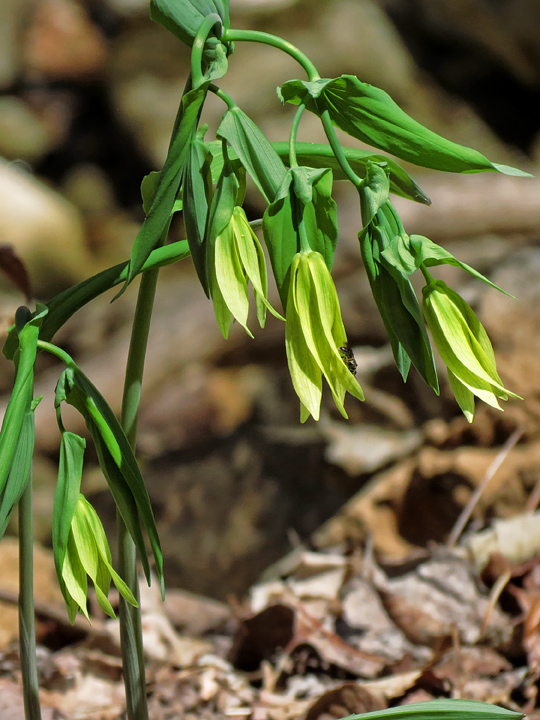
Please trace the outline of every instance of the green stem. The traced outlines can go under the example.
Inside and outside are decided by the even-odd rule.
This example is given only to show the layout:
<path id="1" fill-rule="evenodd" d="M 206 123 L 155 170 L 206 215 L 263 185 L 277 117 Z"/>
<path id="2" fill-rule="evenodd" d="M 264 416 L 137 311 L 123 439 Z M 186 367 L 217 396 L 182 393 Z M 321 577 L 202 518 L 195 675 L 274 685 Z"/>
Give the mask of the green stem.
<path id="1" fill-rule="evenodd" d="M 73 358 L 65 351 L 53 344 L 42 340 L 37 340 L 37 347 L 38 349 L 46 351 L 62 360 L 67 367 L 71 367 L 75 365 Z"/>
<path id="2" fill-rule="evenodd" d="M 135 451 L 142 382 L 149 331 L 159 270 L 155 268 L 144 272 L 141 278 L 133 323 L 125 377 L 121 417 L 121 423 L 132 448 Z M 119 613 L 121 645 L 123 664 L 124 682 L 126 690 L 127 716 L 129 720 L 147 720 L 148 712 L 146 690 L 145 667 L 140 609 L 136 608 L 120 597 Z M 130 589 L 138 602 L 140 598 L 139 589 L 135 545 L 118 511 L 117 513 L 118 543 L 118 559 L 119 573 Z"/>
<path id="3" fill-rule="evenodd" d="M 33 514 L 32 491 L 32 478 L 30 477 L 25 490 L 19 502 L 18 510 L 19 516 L 19 616 L 20 658 L 22 675 L 25 715 L 26 720 L 41 720 L 36 655 L 35 614 L 33 591 Z"/>
<path id="4" fill-rule="evenodd" d="M 320 117 L 327 139 L 338 162 L 343 171 L 350 181 L 358 188 L 362 186 L 362 180 L 354 171 L 348 161 L 338 139 L 328 111 L 329 110 L 325 110 Z"/>
<path id="5" fill-rule="evenodd" d="M 254 42 L 268 45 L 279 49 L 287 54 L 297 61 L 303 68 L 308 76 L 310 81 L 315 81 L 321 78 L 317 69 L 310 59 L 295 46 L 282 38 L 262 31 L 235 29 L 225 30 L 222 38 L 222 42 L 230 42 L 243 41 Z"/>
<path id="6" fill-rule="evenodd" d="M 209 90 L 222 100 L 227 106 L 229 110 L 231 110 L 238 106 L 236 102 L 224 91 L 213 83 L 209 84 Z"/>
<path id="7" fill-rule="evenodd" d="M 296 151 L 296 142 L 299 124 L 306 107 L 303 102 L 298 108 L 292 123 L 289 138 L 289 163 L 290 167 L 297 167 L 298 165 Z"/>
<path id="8" fill-rule="evenodd" d="M 422 263 L 419 267 L 425 279 L 428 284 L 434 283 L 435 281 L 433 277 L 429 272 L 426 267 L 424 263 Z"/>
<path id="9" fill-rule="evenodd" d="M 204 75 L 202 67 L 202 61 L 204 49 L 208 37 L 214 26 L 219 25 L 221 36 L 223 28 L 221 17 L 216 13 L 211 13 L 205 17 L 198 29 L 193 44 L 191 58 L 191 75 L 194 88 L 197 88 L 204 83 Z"/>

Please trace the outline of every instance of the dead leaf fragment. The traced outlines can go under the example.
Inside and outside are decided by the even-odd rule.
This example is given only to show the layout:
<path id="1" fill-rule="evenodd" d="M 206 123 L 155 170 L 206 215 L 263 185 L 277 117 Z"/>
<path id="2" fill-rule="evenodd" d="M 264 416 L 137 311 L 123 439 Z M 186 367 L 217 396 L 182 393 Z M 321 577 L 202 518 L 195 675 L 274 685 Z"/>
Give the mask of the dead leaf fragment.
<path id="1" fill-rule="evenodd" d="M 323 718 L 341 718 L 351 714 L 359 714 L 379 710 L 384 708 L 384 704 L 380 700 L 373 696 L 365 689 L 358 684 L 349 682 L 326 692 L 310 707 L 305 716 L 305 720 L 318 720 Z"/>
<path id="2" fill-rule="evenodd" d="M 32 292 L 28 272 L 24 263 L 14 250 L 13 246 L 4 244 L 0 246 L 0 268 L 3 272 L 15 286 L 25 297 L 28 303 L 32 297 Z"/>

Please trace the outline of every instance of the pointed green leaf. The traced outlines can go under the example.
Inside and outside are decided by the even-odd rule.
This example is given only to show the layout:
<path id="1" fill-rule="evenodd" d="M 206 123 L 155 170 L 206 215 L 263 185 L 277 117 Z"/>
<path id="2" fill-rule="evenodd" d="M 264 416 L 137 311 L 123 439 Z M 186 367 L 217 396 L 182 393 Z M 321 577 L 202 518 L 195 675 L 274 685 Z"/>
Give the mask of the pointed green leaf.
<path id="1" fill-rule="evenodd" d="M 394 356 L 398 369 L 404 380 L 407 379 L 411 360 L 424 380 L 438 393 L 438 381 L 431 346 L 426 332 L 422 314 L 416 296 L 407 276 L 402 276 L 396 270 L 392 275 L 380 261 L 380 246 L 384 247 L 384 237 L 382 228 L 370 226 L 359 235 L 362 256 L 375 300 L 389 336 Z"/>
<path id="2" fill-rule="evenodd" d="M 34 365 L 37 352 L 37 343 L 40 327 L 47 312 L 47 308 L 39 303 L 36 312 L 33 316 L 24 313 L 28 321 L 19 330 L 17 334 L 18 344 L 18 355 L 16 359 L 16 375 L 12 392 L 5 413 L 0 431 L 0 492 L 2 492 L 11 470 L 14 457 L 17 450 L 25 416 L 31 409 L 33 393 Z"/>
<path id="3" fill-rule="evenodd" d="M 149 568 L 145 558 L 144 543 L 140 543 L 140 530 L 137 532 L 139 514 L 148 535 L 156 564 L 157 573 L 163 587 L 163 560 L 158 536 L 150 500 L 134 454 L 122 428 L 111 409 L 103 397 L 90 381 L 78 368 L 74 368 L 73 382 L 74 386 L 66 401 L 75 406 L 83 416 L 92 434 L 100 459 L 100 463 L 108 481 L 114 498 L 120 502 L 119 509 L 130 532 L 139 550 L 148 580 L 149 580 Z M 111 467 L 111 460 L 120 472 L 115 472 Z M 124 518 L 124 512 L 130 516 Z"/>
<path id="4" fill-rule="evenodd" d="M 191 47 L 198 30 L 206 16 L 216 13 L 221 19 L 224 29 L 228 29 L 230 25 L 229 10 L 229 0 L 151 0 L 150 13 L 151 19 L 161 24 L 187 45 Z M 210 42 L 210 47 L 215 46 L 217 38 L 213 38 L 214 42 Z"/>
<path id="5" fill-rule="evenodd" d="M 493 163 L 477 151 L 446 139 L 426 128 L 403 111 L 385 91 L 362 82 L 356 76 L 344 75 L 335 79 L 320 80 L 315 83 L 300 81 L 291 81 L 283 85 L 280 90 L 283 100 L 298 105 L 303 102 L 307 91 L 312 96 L 306 107 L 320 116 L 327 109 L 334 125 L 363 142 L 417 165 L 443 171 L 464 173 L 479 172 L 488 170 L 525 176 L 529 175 L 516 169 Z"/>
<path id="6" fill-rule="evenodd" d="M 58 330 L 76 312 L 89 302 L 105 292 L 126 281 L 128 274 L 129 262 L 124 262 L 103 271 L 63 291 L 50 300 L 47 305 L 48 313 L 44 318 L 39 333 L 39 340 L 50 341 Z M 155 249 L 141 268 L 141 272 L 150 269 L 167 265 L 189 257 L 189 249 L 186 239 Z M 18 338 L 15 328 L 11 328 L 4 349 L 4 354 L 8 359 L 12 359 L 18 346 Z"/>
<path id="7" fill-rule="evenodd" d="M 263 217 L 263 230 L 265 242 L 283 307 L 286 307 L 288 288 L 289 269 L 293 258 L 299 250 L 299 240 L 295 223 L 296 211 L 296 204 L 293 205 L 294 193 L 291 193 L 292 176 L 288 173 L 278 193 L 276 198 L 267 208 Z"/>
<path id="8" fill-rule="evenodd" d="M 217 131 L 218 137 L 224 138 L 231 145 L 242 164 L 268 203 L 273 202 L 286 176 L 286 168 L 269 141 L 258 127 L 238 106 L 227 111 Z"/>
<path id="9" fill-rule="evenodd" d="M 365 177 L 367 167 L 370 162 L 388 168 L 390 186 L 390 192 L 405 198 L 427 205 L 431 204 L 430 200 L 407 172 L 394 160 L 386 156 L 361 149 L 342 147 L 344 154 L 355 173 L 361 178 Z M 329 145 L 299 142 L 295 145 L 297 160 L 300 165 L 305 165 L 315 168 L 331 168 L 335 180 L 346 180 L 347 178 Z M 289 142 L 272 142 L 272 146 L 285 164 L 289 162 Z"/>
<path id="10" fill-rule="evenodd" d="M 9 475 L 3 489 L 0 493 L 0 540 L 4 535 L 12 514 L 19 502 L 31 478 L 32 464 L 35 436 L 34 413 L 30 408 L 24 415 L 20 432 Z"/>
<path id="11" fill-rule="evenodd" d="M 331 170 L 327 169 L 314 170 L 310 168 L 296 168 L 295 173 L 295 192 L 297 187 L 297 177 L 302 173 L 311 190 L 311 202 L 304 205 L 303 212 L 303 219 L 311 249 L 323 256 L 327 268 L 331 269 L 338 237 L 337 206 L 332 196 L 333 182 L 333 175 Z"/>
<path id="12" fill-rule="evenodd" d="M 459 267 L 491 287 L 507 295 L 508 294 L 471 266 L 458 260 L 446 250 L 440 246 L 434 243 L 428 238 L 418 235 L 410 235 L 410 243 L 415 255 L 417 267 L 423 262 L 428 267 L 444 264 L 447 264 Z"/>
<path id="13" fill-rule="evenodd" d="M 316 170 L 304 167 L 289 170 L 274 202 L 269 205 L 263 217 L 263 232 L 277 286 L 283 306 L 286 307 L 288 288 L 288 273 L 292 260 L 301 247 L 298 231 L 298 224 L 301 218 L 305 228 L 310 248 L 323 256 L 327 266 L 331 268 L 338 235 L 336 204 L 332 197 L 332 186 L 333 182 L 331 169 Z M 304 204 L 311 194 L 311 201 Z"/>
<path id="14" fill-rule="evenodd" d="M 187 238 L 194 265 L 203 288 L 208 296 L 208 281 L 206 275 L 206 253 L 204 241 L 209 209 L 209 200 L 212 190 L 212 184 L 210 170 L 210 155 L 203 141 L 197 137 L 190 144 L 183 176 L 182 194 L 183 204 L 183 215 Z"/>
<path id="15" fill-rule="evenodd" d="M 441 699 L 407 704 L 366 713 L 349 715 L 346 720 L 519 720 L 524 717 L 524 713 L 512 711 L 495 705 L 477 701 L 454 699 Z"/>
<path id="16" fill-rule="evenodd" d="M 62 433 L 61 440 L 58 476 L 54 500 L 53 513 L 52 540 L 55 565 L 57 577 L 62 579 L 62 570 L 66 553 L 71 524 L 78 501 L 82 476 L 84 453 L 86 445 L 86 441 L 76 434 L 66 431 Z"/>
<path id="17" fill-rule="evenodd" d="M 367 165 L 365 177 L 359 190 L 362 215 L 362 219 L 365 226 L 372 222 L 373 219 L 381 207 L 388 202 L 390 186 L 388 175 L 385 168 L 380 165 L 370 161 Z"/>
<path id="18" fill-rule="evenodd" d="M 198 88 L 189 91 L 182 98 L 181 110 L 175 133 L 172 139 L 166 161 L 160 174 L 152 204 L 133 244 L 126 287 L 141 270 L 151 252 L 156 246 L 167 227 L 174 207 L 193 136 L 194 130 L 197 124 L 200 110 L 204 102 L 208 88 L 208 82 Z"/>
<path id="19" fill-rule="evenodd" d="M 160 171 L 152 171 L 143 178 L 141 185 L 141 194 L 143 209 L 146 215 L 148 214 L 153 202 L 158 184 L 159 184 L 161 173 Z M 172 213 L 181 211 L 183 206 L 181 198 L 177 198 L 173 206 Z"/>
<path id="20" fill-rule="evenodd" d="M 98 457 L 99 464 L 107 482 L 117 508 L 136 546 L 146 578 L 150 579 L 150 569 L 138 509 L 134 496 L 126 482 L 124 476 L 113 459 L 95 423 L 90 418 L 85 421 L 92 436 Z"/>
<path id="21" fill-rule="evenodd" d="M 208 245 L 206 249 L 210 259 L 212 250 L 212 246 L 216 239 L 230 223 L 235 208 L 237 203 L 240 184 L 232 164 L 227 161 L 223 167 L 217 184 L 215 190 L 210 208 L 206 232 L 206 238 Z"/>

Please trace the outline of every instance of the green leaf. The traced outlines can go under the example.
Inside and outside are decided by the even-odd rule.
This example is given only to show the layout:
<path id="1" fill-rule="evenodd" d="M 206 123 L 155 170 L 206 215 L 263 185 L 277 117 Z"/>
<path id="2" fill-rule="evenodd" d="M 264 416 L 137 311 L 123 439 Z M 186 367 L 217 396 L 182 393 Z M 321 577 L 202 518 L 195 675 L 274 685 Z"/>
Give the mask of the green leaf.
<path id="1" fill-rule="evenodd" d="M 157 187 L 160 181 L 161 171 L 152 171 L 143 178 L 141 185 L 141 195 L 144 213 L 148 214 L 154 199 Z M 173 206 L 172 213 L 179 212 L 182 210 L 182 198 L 177 197 Z"/>
<path id="2" fill-rule="evenodd" d="M 365 177 L 367 168 L 370 162 L 386 167 L 389 174 L 390 192 L 400 196 L 423 204 L 430 205 L 431 201 L 408 173 L 395 161 L 387 156 L 359 149 L 342 147 L 344 154 L 355 173 L 361 178 Z M 335 180 L 346 180 L 347 178 L 329 145 L 299 142 L 295 145 L 297 161 L 300 165 L 307 165 L 314 168 L 332 168 Z M 272 145 L 283 162 L 287 164 L 289 156 L 289 142 L 273 142 Z"/>
<path id="3" fill-rule="evenodd" d="M 230 223 L 237 202 L 240 184 L 233 167 L 231 163 L 227 162 L 224 165 L 217 184 L 215 190 L 210 208 L 206 232 L 206 239 L 209 244 L 207 248 L 207 252 L 211 257 L 212 246 L 216 239 Z"/>
<path id="4" fill-rule="evenodd" d="M 114 460 L 98 428 L 91 418 L 87 418 L 86 423 L 92 436 L 98 457 L 99 464 L 107 482 L 117 508 L 136 546 L 146 578 L 149 580 L 150 570 L 137 504 L 133 494 L 122 472 Z"/>
<path id="5" fill-rule="evenodd" d="M 331 268 L 338 235 L 336 204 L 332 197 L 332 172 L 328 169 L 316 169 L 304 167 L 296 167 L 289 170 L 277 194 L 276 200 L 268 206 L 263 218 L 263 232 L 278 289 L 283 306 L 286 307 L 288 291 L 288 273 L 293 258 L 301 248 L 298 230 L 298 222 L 303 222 L 310 248 L 322 255 L 328 267 Z"/>
<path id="6" fill-rule="evenodd" d="M 164 166 L 160 174 L 152 204 L 133 244 L 128 275 L 124 289 L 141 270 L 152 251 L 156 246 L 167 229 L 177 196 L 188 155 L 201 108 L 204 102 L 208 88 L 208 82 L 196 89 L 192 89 L 183 96 L 179 118 Z"/>
<path id="7" fill-rule="evenodd" d="M 125 281 L 127 277 L 129 262 L 124 262 L 103 271 L 63 291 L 49 301 L 47 305 L 48 313 L 44 318 L 39 333 L 39 340 L 50 341 L 58 330 L 74 313 L 96 297 L 100 295 Z M 155 249 L 141 268 L 141 272 L 150 269 L 160 267 L 177 262 L 190 256 L 189 248 L 186 239 Z M 7 359 L 12 360 L 19 346 L 19 340 L 16 327 L 12 325 L 2 352 Z"/>
<path id="8" fill-rule="evenodd" d="M 39 333 L 39 340 L 50 341 L 55 334 L 75 312 L 100 295 L 125 281 L 128 275 L 129 262 L 124 262 L 103 271 L 60 293 L 47 303 L 48 313 L 44 318 Z M 155 249 L 141 268 L 141 272 L 177 262 L 190 256 L 188 244 L 186 239 Z M 15 331 L 11 329 L 4 349 L 4 353 L 8 359 L 12 358 L 18 346 L 18 338 Z"/>
<path id="9" fill-rule="evenodd" d="M 416 257 L 416 261 L 419 266 L 422 261 L 428 267 L 444 264 L 447 264 L 459 267 L 491 287 L 511 297 L 513 297 L 500 288 L 479 272 L 469 265 L 458 260 L 446 250 L 429 239 L 423 236 L 417 235 L 410 235 L 410 242 Z"/>
<path id="10" fill-rule="evenodd" d="M 442 699 L 408 704 L 366 713 L 349 715 L 346 720 L 489 720 L 518 720 L 525 717 L 524 713 L 513 711 L 483 702 L 466 700 Z"/>
<path id="11" fill-rule="evenodd" d="M 147 578 L 150 582 L 149 568 L 139 527 L 139 516 L 143 523 L 149 538 L 156 565 L 156 569 L 164 592 L 163 575 L 163 558 L 150 500 L 139 468 L 131 447 L 121 426 L 103 397 L 91 382 L 78 368 L 73 368 L 73 385 L 66 399 L 82 414 L 94 440 L 102 468 L 116 503 L 140 553 Z"/>
<path id="12" fill-rule="evenodd" d="M 418 235 L 409 236 L 404 233 L 396 235 L 392 239 L 381 253 L 381 257 L 386 264 L 394 268 L 401 273 L 409 275 L 413 273 L 423 264 L 428 267 L 446 264 L 459 267 L 491 287 L 512 297 L 471 266 L 458 260 L 449 252 L 426 237 Z"/>
<path id="13" fill-rule="evenodd" d="M 397 367 L 404 380 L 407 379 L 411 361 L 425 381 L 438 393 L 439 389 L 437 375 L 432 350 L 426 331 L 422 313 L 413 289 L 407 276 L 403 276 L 397 271 L 392 272 L 380 262 L 380 254 L 387 241 L 385 229 L 372 224 L 359 235 L 362 256 L 374 298 L 388 333 Z"/>
<path id="14" fill-rule="evenodd" d="M 150 15 L 152 20 L 162 25 L 190 47 L 201 24 L 206 16 L 214 13 L 220 16 L 224 29 L 230 28 L 229 7 L 229 0 L 151 0 Z M 211 44 L 215 47 L 217 38 L 213 38 Z"/>
<path id="15" fill-rule="evenodd" d="M 443 171 L 466 173 L 486 171 L 495 171 L 507 174 L 529 176 L 516 169 L 493 163 L 477 151 L 446 139 L 426 128 L 401 109 L 385 91 L 362 82 L 356 76 L 344 75 L 335 79 L 318 80 L 314 83 L 294 80 L 284 84 L 280 90 L 283 100 L 298 105 L 303 102 L 307 91 L 312 95 L 306 107 L 319 116 L 327 109 L 333 124 L 350 135 L 370 145 L 417 165 Z"/>
<path id="16" fill-rule="evenodd" d="M 0 495 L 0 540 L 4 535 L 12 514 L 19 502 L 31 478 L 32 464 L 35 436 L 34 411 L 29 409 L 24 415 L 16 448 L 8 478 Z"/>
<path id="17" fill-rule="evenodd" d="M 374 162 L 369 162 L 366 168 L 366 172 L 365 177 L 359 190 L 362 213 L 362 219 L 365 226 L 371 222 L 381 207 L 388 201 L 390 184 L 388 176 L 384 168 Z"/>
<path id="18" fill-rule="evenodd" d="M 211 155 L 200 137 L 196 137 L 190 144 L 186 165 L 183 175 L 182 188 L 182 196 L 184 211 L 183 215 L 187 238 L 194 265 L 203 288 L 208 296 L 208 280 L 206 274 L 206 253 L 204 245 L 205 232 L 208 218 L 209 202 L 212 190 L 212 180 L 210 170 Z"/>
<path id="19" fill-rule="evenodd" d="M 0 493 L 2 492 L 9 476 L 17 449 L 25 417 L 32 407 L 34 371 L 34 364 L 36 359 L 39 330 L 47 311 L 45 306 L 38 304 L 36 312 L 18 332 L 18 357 L 16 344 L 14 356 L 16 364 L 16 375 L 12 392 L 6 410 L 0 431 Z M 28 313 L 23 314 L 28 318 Z"/>
<path id="20" fill-rule="evenodd" d="M 226 112 L 217 131 L 218 137 L 224 138 L 231 145 L 242 164 L 268 203 L 273 202 L 286 177 L 287 171 L 282 161 L 267 138 L 258 127 L 239 107 L 235 106 Z"/>
<path id="21" fill-rule="evenodd" d="M 61 437 L 61 441 L 58 476 L 54 500 L 53 513 L 52 540 L 55 566 L 58 579 L 62 585 L 62 571 L 67 550 L 71 524 L 78 501 L 82 475 L 84 454 L 86 443 L 84 439 L 74 433 L 63 431 Z"/>
<path id="22" fill-rule="evenodd" d="M 333 175 L 331 169 L 316 169 L 304 167 L 298 167 L 291 170 L 294 177 L 294 187 L 295 195 L 303 202 L 311 196 L 311 200 L 303 205 L 303 218 L 311 249 L 321 254 L 328 268 L 331 269 L 338 238 L 337 207 L 332 195 L 333 183 Z"/>

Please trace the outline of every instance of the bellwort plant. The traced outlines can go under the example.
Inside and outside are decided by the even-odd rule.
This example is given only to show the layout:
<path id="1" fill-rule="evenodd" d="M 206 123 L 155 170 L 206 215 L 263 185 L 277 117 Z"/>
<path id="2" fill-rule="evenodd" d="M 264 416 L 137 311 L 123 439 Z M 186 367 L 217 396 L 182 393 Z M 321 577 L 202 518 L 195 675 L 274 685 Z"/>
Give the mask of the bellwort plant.
<path id="1" fill-rule="evenodd" d="M 142 203 L 146 216 L 126 262 L 107 269 L 31 309 L 20 307 L 3 351 L 15 368 L 13 389 L 0 432 L 0 538 L 16 508 L 19 515 L 20 567 L 20 639 L 26 718 L 40 718 L 32 589 L 32 462 L 35 408 L 42 398 L 34 397 L 34 368 L 37 353 L 53 353 L 63 364 L 54 399 L 59 429 L 60 456 L 53 520 L 53 547 L 56 570 L 71 621 L 79 611 L 88 616 L 86 600 L 88 577 L 93 582 L 99 604 L 108 615 L 114 614 L 107 595 L 112 580 L 120 594 L 120 624 L 128 720 L 148 719 L 138 588 L 137 561 L 150 582 L 151 563 L 164 593 L 163 560 L 150 500 L 135 455 L 138 411 L 147 342 L 159 267 L 191 257 L 203 291 L 213 303 L 220 332 L 227 338 L 232 320 L 249 332 L 250 284 L 258 323 L 263 329 L 267 311 L 285 320 L 284 337 L 292 385 L 300 401 L 300 420 L 319 419 L 324 380 L 339 411 L 346 418 L 345 394 L 363 401 L 331 271 L 338 237 L 337 208 L 332 194 L 335 181 L 350 181 L 359 194 L 359 251 L 401 375 L 406 381 L 412 364 L 436 394 L 439 387 L 429 332 L 444 363 L 457 401 L 469 421 L 473 420 L 475 397 L 497 408 L 500 400 L 517 397 L 500 380 L 491 343 L 474 312 L 456 292 L 430 274 L 437 265 L 453 264 L 498 291 L 488 279 L 424 236 L 407 234 L 392 202 L 392 194 L 429 205 L 426 195 L 395 158 L 444 172 L 463 173 L 494 172 L 524 176 L 528 173 L 492 162 L 477 151 L 442 138 L 403 112 L 387 93 L 351 75 L 323 79 L 309 58 L 285 39 L 264 32 L 231 28 L 228 0 L 150 0 L 151 16 L 191 49 L 191 70 L 181 97 L 164 166 L 142 180 Z M 126 371 L 121 416 L 118 420 L 98 389 L 63 349 L 51 342 L 57 330 L 81 307 L 115 286 L 124 294 L 139 275 L 140 280 Z M 272 143 L 219 84 L 245 42 L 263 43 L 294 58 L 302 78 L 287 80 L 278 90 L 279 100 L 297 107 L 288 139 Z M 86 441 L 91 440 L 118 510 L 118 567 L 113 569 L 108 541 L 96 512 L 80 492 Z M 482 703 L 437 700 L 368 714 L 376 720 L 393 714 L 408 720 L 509 720 L 521 715 Z M 261 230 L 283 310 L 272 308 L 267 297 L 267 266 L 261 243 L 243 210 L 246 176 L 251 178 L 265 206 Z M 297 131 L 306 110 L 320 119 L 328 144 L 299 143 Z M 224 104 L 223 117 L 213 138 L 201 119 L 208 94 L 216 95 Z M 62 409 L 68 403 L 83 416 L 88 431 L 86 439 L 64 428 Z M 187 239 L 166 244 L 172 214 L 182 211 Z M 343 147 L 334 128 L 370 146 L 372 150 Z M 421 306 L 410 280 L 417 270 L 426 278 Z"/>

